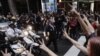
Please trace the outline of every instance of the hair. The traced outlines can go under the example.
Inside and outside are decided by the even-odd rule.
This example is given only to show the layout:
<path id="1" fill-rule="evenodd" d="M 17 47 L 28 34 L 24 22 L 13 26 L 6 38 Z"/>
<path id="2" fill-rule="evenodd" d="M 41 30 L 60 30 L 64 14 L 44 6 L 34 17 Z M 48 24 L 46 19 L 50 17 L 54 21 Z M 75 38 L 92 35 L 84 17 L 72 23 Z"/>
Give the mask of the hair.
<path id="1" fill-rule="evenodd" d="M 16 26 L 15 27 L 14 23 L 12 23 L 9 25 L 11 28 L 15 28 Z"/>
<path id="2" fill-rule="evenodd" d="M 91 38 L 89 41 L 90 45 L 89 44 L 90 51 L 89 49 L 90 53 L 89 51 L 89 56 L 100 56 L 100 37 L 93 37 L 95 38 Z"/>

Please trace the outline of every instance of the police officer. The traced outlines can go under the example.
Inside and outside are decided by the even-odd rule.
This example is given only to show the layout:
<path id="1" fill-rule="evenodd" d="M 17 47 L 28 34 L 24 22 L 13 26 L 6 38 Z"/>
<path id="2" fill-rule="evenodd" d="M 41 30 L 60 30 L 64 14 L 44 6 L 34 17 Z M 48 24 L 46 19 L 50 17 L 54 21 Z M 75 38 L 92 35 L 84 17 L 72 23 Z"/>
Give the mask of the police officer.
<path id="1" fill-rule="evenodd" d="M 12 25 L 11 23 L 5 33 L 6 34 L 6 38 L 11 41 L 12 44 L 12 41 L 16 40 L 17 38 L 22 32 L 20 29 L 16 28 L 16 27 L 12 22 Z"/>
<path id="2" fill-rule="evenodd" d="M 48 34 L 49 39 L 47 45 L 48 47 L 52 42 L 53 44 L 55 53 L 56 52 L 58 52 L 57 41 L 55 28 L 54 24 L 53 24 L 50 22 L 49 21 L 46 29 L 46 32 L 50 34 Z"/>

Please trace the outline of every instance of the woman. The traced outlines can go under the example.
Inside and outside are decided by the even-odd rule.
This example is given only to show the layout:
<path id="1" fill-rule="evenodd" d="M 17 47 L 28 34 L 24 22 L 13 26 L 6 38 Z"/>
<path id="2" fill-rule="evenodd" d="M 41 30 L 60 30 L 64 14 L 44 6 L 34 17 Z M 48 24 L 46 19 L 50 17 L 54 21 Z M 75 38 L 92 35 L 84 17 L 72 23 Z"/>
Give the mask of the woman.
<path id="1" fill-rule="evenodd" d="M 80 17 L 80 13 L 78 13 L 75 9 L 71 10 L 76 14 L 73 14 L 77 16 L 75 17 L 77 17 L 82 29 L 86 36 L 88 36 L 89 41 L 87 41 L 88 45 L 87 43 L 87 48 L 82 45 L 70 37 L 66 32 L 65 30 L 64 33 L 65 37 L 73 43 L 73 45 L 74 45 L 79 49 L 85 53 L 86 55 L 91 56 L 100 56 L 100 37 L 96 37 L 96 35 L 94 35 L 95 31 L 91 24 L 89 22 L 86 16 L 84 14 L 82 19 L 81 15 Z M 99 33 L 100 35 L 100 26 L 97 30 L 97 36 L 100 36 Z M 95 36 L 95 37 L 94 38 L 94 36 Z"/>

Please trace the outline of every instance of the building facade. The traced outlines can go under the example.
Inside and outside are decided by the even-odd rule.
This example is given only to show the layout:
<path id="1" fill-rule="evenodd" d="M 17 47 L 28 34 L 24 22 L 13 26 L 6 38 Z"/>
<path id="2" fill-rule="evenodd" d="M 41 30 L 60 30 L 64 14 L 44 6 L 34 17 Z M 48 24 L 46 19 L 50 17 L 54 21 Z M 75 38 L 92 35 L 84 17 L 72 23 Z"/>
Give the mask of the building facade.
<path id="1" fill-rule="evenodd" d="M 100 7 L 99 9 L 100 3 L 100 1 L 98 0 L 51 0 L 55 3 L 50 2 L 51 3 L 47 3 L 47 6 L 45 3 L 46 2 L 49 2 L 49 0 L 17 0 L 13 0 L 14 3 L 17 11 L 19 14 L 22 13 L 27 13 L 29 11 L 34 11 L 32 12 L 37 13 L 39 11 L 43 11 L 45 8 L 48 12 L 48 9 L 49 7 L 52 12 L 52 9 L 57 10 L 64 10 L 68 12 L 71 8 L 67 5 L 70 3 L 71 4 L 78 9 L 87 10 L 89 11 L 100 12 Z M 6 0 L 0 0 L 0 13 L 3 13 L 4 14 L 9 12 L 10 10 L 8 5 L 8 1 Z M 45 5 L 43 5 L 43 2 L 44 4 Z M 44 6 L 45 6 L 46 7 L 42 7 Z M 26 2 L 28 1 L 28 3 Z M 55 6 L 52 6 L 53 5 Z"/>
<path id="2" fill-rule="evenodd" d="M 70 9 L 68 5 L 68 3 L 73 4 L 73 6 L 77 7 L 77 9 L 85 10 L 90 11 L 96 12 L 94 11 L 99 12 L 100 12 L 100 7 L 99 9 L 100 4 L 100 0 L 57 0 L 58 2 L 58 9 L 63 9 L 67 11 L 71 10 Z M 75 5 L 75 3 L 76 3 L 76 4 Z"/>
<path id="3" fill-rule="evenodd" d="M 41 0 L 17 0 L 12 0 L 18 13 L 20 14 L 21 13 L 27 13 L 28 12 L 28 8 L 29 5 L 29 10 L 34 12 L 35 13 L 41 10 Z M 10 9 L 9 5 L 8 0 L 0 0 L 0 6 L 1 4 L 0 9 L 0 13 L 5 13 L 6 15 L 9 11 L 10 13 Z M 28 1 L 28 5 L 27 7 L 27 1 Z"/>

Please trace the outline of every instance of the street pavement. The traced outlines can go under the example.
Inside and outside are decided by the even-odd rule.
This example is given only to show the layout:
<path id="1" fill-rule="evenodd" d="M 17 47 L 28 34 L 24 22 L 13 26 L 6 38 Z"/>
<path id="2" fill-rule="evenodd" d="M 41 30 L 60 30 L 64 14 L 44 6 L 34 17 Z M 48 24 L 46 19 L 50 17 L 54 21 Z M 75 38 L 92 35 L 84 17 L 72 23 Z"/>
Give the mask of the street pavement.
<path id="1" fill-rule="evenodd" d="M 62 40 L 58 40 L 58 46 L 59 52 L 57 53 L 59 56 L 63 56 L 69 49 L 70 48 L 72 47 L 72 43 L 68 40 L 64 39 Z M 85 56 L 84 53 L 80 52 L 78 56 Z M 72 53 L 71 52 L 71 54 L 72 54 Z"/>
<path id="2" fill-rule="evenodd" d="M 60 56 L 64 56 L 64 55 L 69 49 L 70 48 L 72 47 L 72 44 L 69 40 L 65 39 L 61 39 L 59 40 L 60 39 L 57 40 L 58 46 L 58 52 L 55 52 L 56 54 Z M 54 49 L 52 43 L 49 47 L 53 52 Z M 85 56 L 84 53 L 80 52 L 78 56 Z M 43 54 L 46 54 L 42 56 L 49 56 L 45 53 Z"/>

